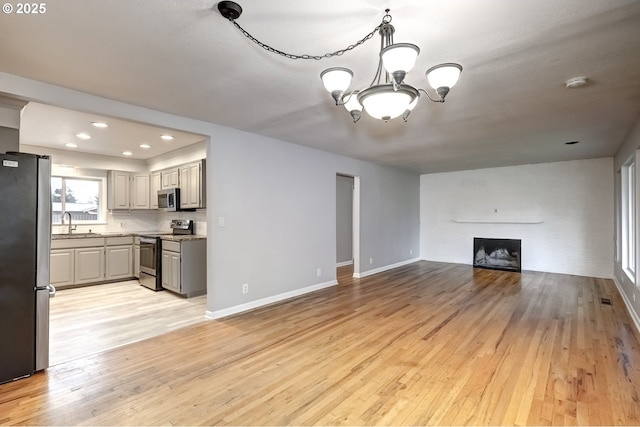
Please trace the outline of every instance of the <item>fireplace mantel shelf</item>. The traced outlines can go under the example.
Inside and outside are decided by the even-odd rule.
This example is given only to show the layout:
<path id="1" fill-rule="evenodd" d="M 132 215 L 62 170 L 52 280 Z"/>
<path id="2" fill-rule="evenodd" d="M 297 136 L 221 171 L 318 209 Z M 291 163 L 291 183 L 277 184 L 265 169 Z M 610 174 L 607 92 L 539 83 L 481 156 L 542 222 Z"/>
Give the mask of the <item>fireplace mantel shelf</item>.
<path id="1" fill-rule="evenodd" d="M 453 222 L 460 223 L 475 223 L 498 224 L 540 224 L 544 222 L 543 220 L 502 220 L 494 219 L 496 220 L 476 219 L 454 219 Z"/>

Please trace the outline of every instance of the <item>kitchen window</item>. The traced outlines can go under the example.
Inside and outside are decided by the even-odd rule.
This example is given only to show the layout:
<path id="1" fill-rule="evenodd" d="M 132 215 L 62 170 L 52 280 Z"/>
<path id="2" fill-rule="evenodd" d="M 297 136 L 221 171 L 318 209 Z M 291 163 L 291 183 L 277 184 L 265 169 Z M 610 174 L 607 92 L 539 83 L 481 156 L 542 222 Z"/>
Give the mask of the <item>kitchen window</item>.
<path id="1" fill-rule="evenodd" d="M 73 224 L 105 222 L 104 218 L 103 199 L 103 179 L 79 178 L 73 178 L 56 176 L 52 176 L 51 180 L 52 202 L 52 224 L 62 224 L 62 217 L 65 212 L 70 212 Z"/>

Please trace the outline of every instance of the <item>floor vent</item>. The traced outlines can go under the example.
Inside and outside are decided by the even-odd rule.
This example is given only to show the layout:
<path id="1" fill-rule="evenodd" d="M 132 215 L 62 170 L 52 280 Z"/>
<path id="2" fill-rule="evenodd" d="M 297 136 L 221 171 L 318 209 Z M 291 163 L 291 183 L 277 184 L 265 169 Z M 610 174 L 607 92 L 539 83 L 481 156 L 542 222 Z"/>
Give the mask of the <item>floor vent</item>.
<path id="1" fill-rule="evenodd" d="M 611 299 L 607 298 L 601 298 L 601 304 L 608 305 L 612 305 Z"/>

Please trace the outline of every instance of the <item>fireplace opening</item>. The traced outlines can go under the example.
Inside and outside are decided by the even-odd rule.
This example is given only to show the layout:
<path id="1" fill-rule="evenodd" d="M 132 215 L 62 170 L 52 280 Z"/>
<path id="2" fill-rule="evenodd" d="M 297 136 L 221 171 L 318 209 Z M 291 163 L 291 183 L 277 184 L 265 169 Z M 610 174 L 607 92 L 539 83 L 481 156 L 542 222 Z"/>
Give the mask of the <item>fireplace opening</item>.
<path id="1" fill-rule="evenodd" d="M 521 272 L 521 239 L 515 239 L 476 238 L 474 240 L 473 266 L 475 267 L 491 269 Z"/>

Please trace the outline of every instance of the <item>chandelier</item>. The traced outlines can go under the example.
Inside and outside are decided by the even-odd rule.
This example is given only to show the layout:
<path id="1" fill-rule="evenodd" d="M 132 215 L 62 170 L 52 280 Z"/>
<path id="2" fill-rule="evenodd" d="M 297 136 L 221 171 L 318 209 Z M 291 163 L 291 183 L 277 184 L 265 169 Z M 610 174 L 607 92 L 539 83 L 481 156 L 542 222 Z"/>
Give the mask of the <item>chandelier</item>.
<path id="1" fill-rule="evenodd" d="M 363 38 L 343 49 L 322 55 L 298 55 L 286 53 L 270 46 L 258 40 L 241 27 L 235 20 L 243 13 L 241 6 L 232 1 L 223 1 L 218 4 L 218 9 L 222 16 L 226 18 L 249 39 L 268 51 L 292 59 L 306 59 L 319 60 L 341 55 L 363 44 L 378 32 L 381 40 L 377 71 L 370 85 L 366 89 L 347 91 L 354 73 L 349 69 L 342 67 L 332 67 L 324 70 L 320 75 L 324 87 L 331 95 L 337 106 L 344 106 L 353 118 L 354 123 L 359 120 L 363 109 L 372 117 L 386 122 L 401 116 L 405 122 L 420 98 L 420 92 L 424 93 L 431 101 L 442 103 L 452 87 L 456 84 L 462 71 L 462 66 L 456 63 L 443 63 L 429 68 L 425 73 L 430 86 L 434 89 L 437 95 L 433 97 L 425 90 L 416 88 L 404 82 L 406 75 L 414 68 L 420 49 L 416 45 L 408 43 L 393 43 L 393 36 L 395 29 L 391 24 L 392 17 L 389 13 L 390 9 L 386 9 L 382 22 Z"/>

